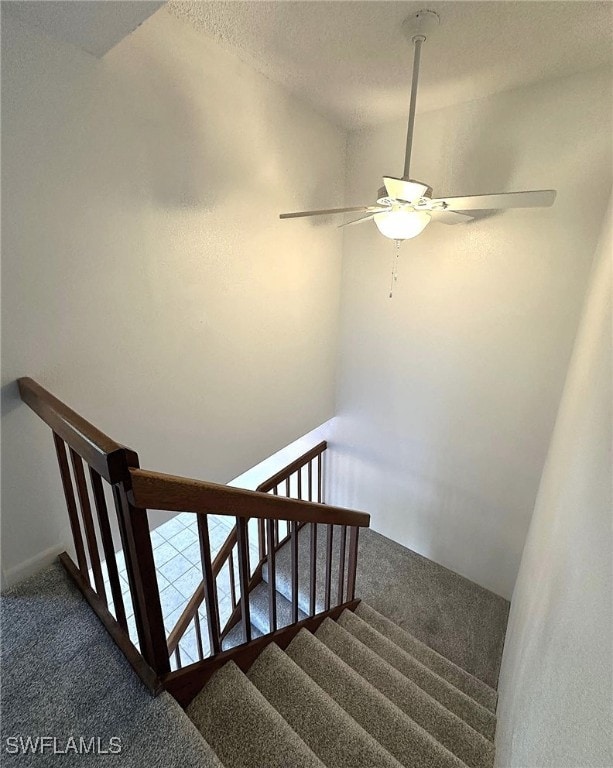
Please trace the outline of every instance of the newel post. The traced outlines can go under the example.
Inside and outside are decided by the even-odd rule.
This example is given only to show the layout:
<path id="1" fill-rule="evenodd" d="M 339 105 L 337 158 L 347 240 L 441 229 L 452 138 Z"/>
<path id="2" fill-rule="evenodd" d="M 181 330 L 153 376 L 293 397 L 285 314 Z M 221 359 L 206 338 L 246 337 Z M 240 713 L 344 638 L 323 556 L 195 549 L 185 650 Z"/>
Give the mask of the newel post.
<path id="1" fill-rule="evenodd" d="M 127 448 L 122 450 L 125 456 L 125 476 L 118 482 L 113 484 L 113 492 L 116 506 L 132 601 L 141 654 L 159 676 L 170 671 L 170 665 L 156 572 L 146 510 L 135 506 L 130 502 L 131 481 L 129 468 L 139 468 L 139 461 L 136 453 Z"/>

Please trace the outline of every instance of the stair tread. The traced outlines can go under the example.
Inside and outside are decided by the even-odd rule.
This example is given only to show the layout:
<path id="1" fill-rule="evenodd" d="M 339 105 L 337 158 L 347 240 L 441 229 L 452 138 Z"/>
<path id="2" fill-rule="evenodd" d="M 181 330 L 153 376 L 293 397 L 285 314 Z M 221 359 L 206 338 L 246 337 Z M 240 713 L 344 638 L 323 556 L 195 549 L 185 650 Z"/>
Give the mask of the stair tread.
<path id="1" fill-rule="evenodd" d="M 168 692 L 165 691 L 156 698 L 149 701 L 146 708 L 132 710 L 131 714 L 137 718 L 130 727 L 131 737 L 125 741 L 129 743 L 127 753 L 120 755 L 120 762 L 127 764 L 158 766 L 175 765 L 177 744 L 181 746 L 182 765 L 186 768 L 225 768 L 214 750 Z M 49 765 L 73 764 L 94 765 L 98 761 L 86 759 L 71 761 L 69 757 L 65 762 L 61 757 L 49 760 Z M 26 757 L 25 761 L 16 760 L 16 765 L 45 765 L 44 757 L 40 762 L 34 758 L 31 763 Z M 98 764 L 104 766 L 107 762 L 103 757 Z M 0 765 L 5 766 L 5 760 L 0 758 Z M 109 765 L 114 761 L 111 757 Z"/>
<path id="2" fill-rule="evenodd" d="M 452 685 L 458 690 L 492 713 L 496 711 L 497 693 L 485 683 L 464 670 L 368 606 L 361 602 L 356 613 L 377 631 Z M 312 525 L 305 525 L 298 531 L 298 577 L 299 593 L 298 600 L 300 609 L 308 614 L 310 610 L 310 549 Z M 325 581 L 327 525 L 318 524 L 317 528 L 316 589 L 316 612 L 324 611 L 325 607 L 324 585 Z M 276 552 L 276 589 L 286 598 L 291 598 L 292 574 L 289 541 Z M 337 577 L 340 561 L 339 528 L 335 526 L 332 553 L 332 601 L 337 597 Z M 268 564 L 264 564 L 262 573 L 264 581 L 268 580 Z M 486 728 L 488 734 L 492 734 L 491 722 Z"/>
<path id="3" fill-rule="evenodd" d="M 415 637 L 410 633 L 388 618 L 379 613 L 362 600 L 358 606 L 355 612 L 359 617 L 411 655 L 486 708 L 495 713 L 497 701 L 497 692 L 484 682 L 460 667 Z"/>
<path id="4" fill-rule="evenodd" d="M 400 768 L 401 764 L 374 739 L 319 686 L 285 653 L 274 642 L 264 650 L 248 672 L 248 677 L 326 766 L 337 768 Z"/>
<path id="5" fill-rule="evenodd" d="M 341 659 L 447 748 L 472 768 L 492 768 L 494 756 L 494 745 L 410 680 L 334 621 L 326 618 L 314 635 Z"/>
<path id="6" fill-rule="evenodd" d="M 222 641 L 222 649 L 224 652 L 240 645 L 244 642 L 242 621 L 239 621 L 228 633 Z M 252 640 L 263 635 L 262 631 L 251 621 L 251 634 Z"/>
<path id="7" fill-rule="evenodd" d="M 448 750 L 341 659 L 311 633 L 302 629 L 287 647 L 286 653 L 341 707 L 375 739 L 403 765 L 412 768 L 466 768 L 466 764 Z"/>
<path id="8" fill-rule="evenodd" d="M 306 615 L 310 614 L 310 552 L 311 534 L 314 524 L 306 524 L 298 530 L 298 577 L 299 607 Z M 325 610 L 326 540 L 329 526 L 324 524 L 317 524 L 316 588 L 316 613 L 320 612 Z M 275 561 L 275 587 L 286 599 L 291 599 L 292 591 L 292 567 L 290 542 L 288 541 L 277 551 Z M 335 525 L 333 536 L 332 563 L 332 602 L 336 601 L 338 594 L 338 578 L 340 558 L 340 527 Z M 262 573 L 264 581 L 268 582 L 268 564 L 264 563 Z"/>
<path id="9" fill-rule="evenodd" d="M 423 690 L 491 741 L 494 740 L 496 720 L 492 712 L 481 705 L 424 665 L 351 611 L 345 611 L 339 619 L 339 624 L 407 677 L 415 682 Z"/>
<path id="10" fill-rule="evenodd" d="M 250 604 L 250 617 L 253 625 L 257 627 L 260 632 L 265 634 L 269 632 L 269 585 L 265 582 L 260 582 L 250 593 L 249 606 Z M 277 591 L 276 594 L 277 616 L 277 628 L 281 628 L 289 625 L 292 623 L 292 603 L 282 594 Z M 298 622 L 308 617 L 306 614 L 300 610 L 298 612 Z"/>
<path id="11" fill-rule="evenodd" d="M 324 768 L 323 764 L 291 727 L 233 662 L 229 662 L 216 672 L 188 707 L 187 713 L 226 768 L 289 768 Z"/>

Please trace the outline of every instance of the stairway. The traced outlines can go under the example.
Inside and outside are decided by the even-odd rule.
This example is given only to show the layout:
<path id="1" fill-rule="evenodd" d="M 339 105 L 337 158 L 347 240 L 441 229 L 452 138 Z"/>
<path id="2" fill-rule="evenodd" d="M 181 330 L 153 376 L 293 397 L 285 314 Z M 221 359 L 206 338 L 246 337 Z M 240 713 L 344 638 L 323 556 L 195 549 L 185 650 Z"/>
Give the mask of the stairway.
<path id="1" fill-rule="evenodd" d="M 217 671 L 187 709 L 187 713 L 213 751 L 211 765 L 227 768 L 389 768 L 403 766 L 418 768 L 491 768 L 494 760 L 494 745 L 496 692 L 388 620 L 362 601 L 354 612 L 344 611 L 337 622 L 327 618 L 313 634 L 303 628 L 283 651 L 274 642 L 266 647 L 245 675 L 232 661 Z"/>
<path id="2" fill-rule="evenodd" d="M 129 704 L 131 719 L 138 723 L 138 736 L 155 734 L 155 753 L 174 738 L 184 746 L 180 762 L 220 768 L 299 768 L 304 765 L 355 768 L 405 766 L 415 768 L 493 768 L 496 693 L 365 604 L 354 600 L 359 531 L 369 526 L 368 514 L 268 495 L 261 485 L 257 493 L 140 469 L 135 453 L 112 440 L 27 377 L 19 381 L 21 397 L 52 429 L 72 529 L 77 563 L 64 551 L 60 556 L 61 564 L 123 653 L 151 693 L 166 688 L 148 711 L 167 706 L 170 693 L 189 706 L 180 724 L 174 718 L 151 732 Z M 167 675 L 168 657 L 162 603 L 171 608 L 174 586 L 161 590 L 154 571 L 170 562 L 167 575 L 187 573 L 193 561 L 177 552 L 175 557 L 159 542 L 157 559 L 143 508 L 206 515 L 210 509 L 237 516 L 236 530 L 219 562 L 229 562 L 229 579 L 232 584 L 232 551 L 236 545 L 243 619 L 252 623 L 252 635 L 265 635 L 254 643 L 243 644 L 240 625 L 225 640 L 242 646 L 223 655 L 200 660 Z M 208 620 L 212 646 L 217 648 L 220 638 L 214 580 L 220 572 L 210 553 L 210 531 L 199 517 L 197 557 L 206 576 Z M 68 679 L 73 702 L 73 682 L 87 680 L 86 693 L 107 665 L 102 662 L 74 678 L 78 662 L 91 666 L 96 650 L 93 646 L 84 654 L 71 653 L 69 675 L 54 674 L 44 691 L 54 693 L 58 680 Z M 321 501 L 321 454 L 326 446 L 324 442 L 270 479 L 272 491 L 284 480 L 289 495 L 292 475 L 299 471 L 297 486 L 306 465 L 310 497 L 312 460 L 317 457 L 318 497 Z M 45 621 L 45 628 L 60 626 L 52 661 L 65 657 L 66 637 L 81 639 L 87 623 L 62 611 L 61 622 Z M 123 559 L 115 554 L 103 480 L 114 487 L 119 519 L 130 545 Z M 257 555 L 266 546 L 270 562 L 259 561 L 252 572 L 249 568 L 248 517 L 267 521 L 268 537 L 259 537 Z M 396 602 L 404 599 L 401 582 L 382 557 L 369 564 L 382 589 L 394 593 Z M 128 637 L 128 599 L 123 596 L 120 558 L 125 561 L 143 655 L 137 652 Z M 44 606 L 45 589 L 34 589 L 35 599 L 18 612 L 32 619 Z M 272 592 L 278 611 L 279 626 L 293 625 L 272 635 L 268 620 L 268 597 Z M 106 568 L 117 621 L 109 611 L 101 562 L 102 550 L 108 561 Z M 295 521 L 288 540 L 275 535 L 275 524 L 286 519 Z M 112 663 L 109 689 L 115 691 L 123 677 Z M 92 700 L 87 694 L 71 715 L 90 712 Z M 133 753 L 139 765 L 143 764 L 142 745 L 135 739 Z M 92 494 L 99 523 L 100 543 L 92 516 Z M 31 621 L 26 638 L 17 649 L 30 648 Z M 176 537 L 187 538 L 181 531 L 165 543 L 173 550 Z M 40 665 L 36 654 L 28 659 L 28 669 Z M 25 673 L 15 678 L 21 695 Z M 99 719 L 103 723 L 118 707 L 114 706 Z M 201 623 L 196 611 L 194 629 L 196 635 Z M 37 696 L 25 695 L 28 709 Z M 62 695 L 54 712 L 62 713 Z M 123 687 L 118 702 L 127 701 Z M 39 693 L 40 681 L 34 677 L 34 687 Z M 298 527 L 297 520 L 312 520 Z"/>

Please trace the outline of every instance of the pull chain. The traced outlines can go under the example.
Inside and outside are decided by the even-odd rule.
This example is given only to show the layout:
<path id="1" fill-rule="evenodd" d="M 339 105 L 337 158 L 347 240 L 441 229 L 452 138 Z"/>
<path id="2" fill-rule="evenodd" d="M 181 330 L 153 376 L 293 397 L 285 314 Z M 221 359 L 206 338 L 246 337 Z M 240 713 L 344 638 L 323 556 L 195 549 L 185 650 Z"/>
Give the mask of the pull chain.
<path id="1" fill-rule="evenodd" d="M 403 240 L 397 239 L 395 242 L 396 248 L 395 253 L 392 257 L 392 269 L 390 289 L 389 296 L 390 299 L 393 298 L 393 290 L 395 282 L 397 282 L 398 270 L 399 257 L 400 247 Z"/>

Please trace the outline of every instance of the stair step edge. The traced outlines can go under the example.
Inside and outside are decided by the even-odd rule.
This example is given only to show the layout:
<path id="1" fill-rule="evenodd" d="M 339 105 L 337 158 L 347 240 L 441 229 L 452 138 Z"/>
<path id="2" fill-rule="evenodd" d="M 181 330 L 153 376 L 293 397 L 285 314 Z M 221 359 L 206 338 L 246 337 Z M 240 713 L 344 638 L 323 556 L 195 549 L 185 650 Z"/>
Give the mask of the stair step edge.
<path id="1" fill-rule="evenodd" d="M 250 617 L 253 625 L 255 625 L 261 633 L 266 634 L 270 631 L 269 626 L 269 602 L 268 585 L 266 582 L 262 582 L 253 589 L 250 594 Z M 291 619 L 292 603 L 281 593 L 278 590 L 276 594 L 277 614 L 277 629 L 293 624 Z M 298 621 L 304 620 L 308 616 L 299 607 L 298 616 Z"/>
<path id="2" fill-rule="evenodd" d="M 353 612 L 345 611 L 337 622 L 360 641 L 414 682 L 427 693 L 446 707 L 491 741 L 494 740 L 496 721 L 495 715 L 490 711 L 418 660 L 379 632 Z"/>
<path id="3" fill-rule="evenodd" d="M 326 768 L 323 764 L 275 709 L 231 660 L 215 673 L 185 711 L 225 766 L 242 765 L 265 765 L 269 768 L 285 768 L 289 765 L 299 768 Z"/>
<path id="4" fill-rule="evenodd" d="M 467 768 L 467 765 L 363 678 L 311 633 L 303 628 L 287 647 L 286 652 L 307 674 L 374 738 L 402 764 L 411 768 Z"/>
<path id="5" fill-rule="evenodd" d="M 346 712 L 298 665 L 274 643 L 269 645 L 252 666 L 248 673 L 248 677 L 320 759 L 325 765 L 337 768 L 370 768 L 375 765 L 379 768 L 401 768 L 401 764 L 391 755 Z"/>
<path id="6" fill-rule="evenodd" d="M 458 688 L 495 713 L 498 695 L 497 691 L 484 682 L 417 638 L 408 631 L 377 611 L 367 603 L 362 600 L 355 613 L 382 634 L 454 684 Z"/>
<path id="7" fill-rule="evenodd" d="M 315 632 L 315 637 L 320 640 L 343 661 L 442 744 L 472 768 L 492 768 L 495 751 L 492 743 L 413 682 L 352 635 L 336 622 L 326 619 Z"/>

